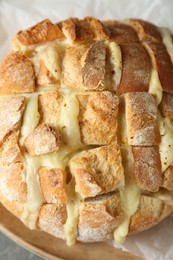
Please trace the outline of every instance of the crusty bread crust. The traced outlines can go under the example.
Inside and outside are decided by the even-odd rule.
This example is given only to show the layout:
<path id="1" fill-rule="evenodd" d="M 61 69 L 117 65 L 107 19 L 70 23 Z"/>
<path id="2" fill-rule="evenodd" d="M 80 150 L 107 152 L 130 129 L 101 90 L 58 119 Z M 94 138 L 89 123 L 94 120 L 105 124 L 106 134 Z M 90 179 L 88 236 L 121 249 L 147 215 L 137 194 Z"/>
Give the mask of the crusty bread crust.
<path id="1" fill-rule="evenodd" d="M 157 146 L 152 146 L 154 147 L 133 147 L 132 150 L 134 158 L 134 178 L 137 185 L 139 187 L 144 190 L 151 191 L 149 192 L 154 192 L 158 191 L 161 185 L 162 181 L 161 163 L 160 159 L 159 150 Z"/>
<path id="2" fill-rule="evenodd" d="M 173 69 L 172 36 L 169 31 L 160 30 L 157 26 L 141 20 L 134 19 L 123 21 L 108 21 L 102 22 L 92 17 L 87 17 L 83 20 L 71 18 L 57 24 L 52 24 L 49 20 L 45 20 L 27 30 L 21 31 L 16 35 L 13 41 L 13 50 L 1 64 L 0 71 L 0 202 L 27 225 L 32 228 L 39 228 L 53 235 L 67 240 L 68 245 L 72 245 L 77 240 L 85 242 L 98 241 L 115 238 L 118 242 L 127 235 L 147 229 L 158 223 L 173 211 L 173 151 L 172 147 L 173 133 L 173 84 Z"/>
<path id="3" fill-rule="evenodd" d="M 155 98 L 149 93 L 145 92 L 138 92 L 134 93 L 130 92 L 130 93 L 125 94 L 126 109 L 126 117 L 128 133 L 128 143 L 134 146 L 147 146 L 158 145 L 160 142 L 160 134 L 157 119 L 157 107 Z"/>
<path id="4" fill-rule="evenodd" d="M 18 33 L 15 40 L 19 42 L 19 43 L 23 45 L 28 46 L 33 44 L 42 43 L 53 41 L 57 39 L 61 39 L 65 37 L 64 36 L 61 30 L 57 26 L 50 22 L 51 21 L 47 19 L 37 24 L 31 28 L 27 30 L 18 32 Z"/>
<path id="5" fill-rule="evenodd" d="M 141 197 L 138 208 L 136 212 L 131 218 L 130 224 L 129 227 L 129 234 L 133 234 L 147 229 L 157 224 L 166 217 L 172 212 L 172 207 L 164 203 L 160 200 L 156 198 L 152 198 L 145 196 L 141 196 Z"/>
<path id="6" fill-rule="evenodd" d="M 0 94 L 2 95 L 16 93 L 34 92 L 35 88 L 35 75 L 33 65 L 31 61 L 25 56 L 18 52 L 16 52 L 8 55 L 1 65 L 0 70 Z"/>
<path id="7" fill-rule="evenodd" d="M 83 143 L 87 145 L 102 145 L 111 143 L 116 137 L 117 123 L 117 118 L 119 103 L 117 96 L 113 95 L 109 92 L 101 92 L 97 93 L 92 93 L 88 95 L 79 95 L 77 96 L 79 103 L 79 108 L 80 108 L 78 117 L 81 134 L 81 138 Z M 100 129 L 100 123 L 102 126 Z"/>

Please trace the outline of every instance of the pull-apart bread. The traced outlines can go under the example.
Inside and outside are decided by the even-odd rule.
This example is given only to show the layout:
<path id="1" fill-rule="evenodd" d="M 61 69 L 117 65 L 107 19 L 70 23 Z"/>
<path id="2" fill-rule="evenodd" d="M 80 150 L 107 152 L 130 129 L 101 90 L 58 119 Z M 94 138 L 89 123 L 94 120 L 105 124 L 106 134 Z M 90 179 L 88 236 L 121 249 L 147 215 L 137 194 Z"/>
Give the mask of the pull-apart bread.
<path id="1" fill-rule="evenodd" d="M 46 19 L 28 30 L 20 31 L 14 38 L 12 51 L 1 64 L 0 71 L 0 202 L 26 225 L 31 229 L 40 229 L 57 237 L 66 239 L 68 245 L 73 245 L 76 240 L 87 242 L 114 239 L 119 243 L 123 242 L 127 235 L 147 229 L 158 223 L 173 211 L 173 37 L 170 31 L 164 28 L 159 28 L 152 24 L 141 20 L 133 19 L 121 21 L 107 21 L 103 22 L 91 17 L 87 17 L 83 20 L 72 18 L 56 24 Z"/>

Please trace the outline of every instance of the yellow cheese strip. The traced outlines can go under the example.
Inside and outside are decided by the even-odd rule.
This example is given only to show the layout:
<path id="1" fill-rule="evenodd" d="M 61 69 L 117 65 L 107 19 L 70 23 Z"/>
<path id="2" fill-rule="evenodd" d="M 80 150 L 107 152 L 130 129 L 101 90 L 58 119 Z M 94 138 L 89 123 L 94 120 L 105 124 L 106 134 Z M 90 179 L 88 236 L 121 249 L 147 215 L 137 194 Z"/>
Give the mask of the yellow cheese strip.
<path id="1" fill-rule="evenodd" d="M 160 104 L 160 103 L 162 99 L 162 92 L 163 90 L 158 76 L 158 72 L 154 69 L 152 69 L 151 74 L 149 88 L 149 93 L 153 95 L 156 99 L 157 105 Z"/>
<path id="2" fill-rule="evenodd" d="M 113 74 L 113 81 L 114 85 L 113 90 L 116 90 L 119 84 L 121 79 L 122 69 L 122 57 L 121 50 L 119 46 L 116 42 L 110 42 L 108 46 L 110 53 L 110 61 L 112 69 L 114 73 Z"/>
<path id="3" fill-rule="evenodd" d="M 124 189 L 120 190 L 120 195 L 121 199 L 122 207 L 124 211 L 124 218 L 122 222 L 119 226 L 114 232 L 114 238 L 116 242 L 120 244 L 123 243 L 128 233 L 129 224 L 131 216 L 135 213 L 138 207 L 140 196 L 140 190 L 135 184 L 133 178 L 133 157 L 132 153 L 131 148 L 130 146 L 125 146 L 121 148 L 122 157 L 123 159 L 123 163 L 125 174 L 125 185 Z"/>
<path id="4" fill-rule="evenodd" d="M 159 117 L 159 127 L 161 135 L 161 141 L 159 147 L 161 161 L 162 171 L 163 173 L 169 165 L 173 162 L 173 133 L 169 127 L 169 123 L 167 118 L 163 118 L 160 114 Z"/>
<path id="5" fill-rule="evenodd" d="M 155 198 L 159 198 L 159 199 L 167 204 L 172 207 L 173 207 L 173 191 L 169 191 L 169 193 L 165 192 L 165 190 L 161 190 L 158 192 L 153 194 L 153 195 Z"/>
<path id="6" fill-rule="evenodd" d="M 37 94 L 33 94 L 27 98 L 27 102 L 26 107 L 23 118 L 23 122 L 22 124 L 21 131 L 20 135 L 21 135 L 19 142 L 21 146 L 22 146 L 26 137 L 37 127 L 40 117 L 38 110 L 38 96 Z"/>
<path id="7" fill-rule="evenodd" d="M 79 124 L 78 121 L 79 107 L 79 103 L 75 94 L 70 92 L 71 91 L 66 91 L 63 96 L 64 98 L 64 102 L 62 102 L 61 110 L 60 114 L 61 114 L 60 124 L 61 128 L 64 128 L 64 131 L 67 139 L 67 143 L 70 147 L 71 145 L 71 151 L 78 148 L 78 147 L 82 146 L 80 134 Z"/>
<path id="8" fill-rule="evenodd" d="M 49 46 L 43 49 L 44 48 L 40 48 L 39 51 L 39 58 L 44 61 L 45 65 L 52 74 L 56 79 L 60 80 L 61 72 L 61 62 L 59 52 L 59 45 L 49 45 Z"/>
<path id="9" fill-rule="evenodd" d="M 170 30 L 166 28 L 159 28 L 160 34 L 161 32 L 163 42 L 166 47 L 167 51 L 169 54 L 172 61 L 173 63 L 173 43 Z"/>
<path id="10" fill-rule="evenodd" d="M 27 203 L 26 205 L 23 213 L 21 219 L 30 229 L 34 229 L 36 228 L 36 224 L 39 213 L 40 208 L 43 202 L 43 198 L 41 189 L 37 172 L 40 166 L 40 162 L 41 161 L 36 158 L 32 158 L 29 156 L 25 155 L 25 179 L 27 186 Z"/>
<path id="11" fill-rule="evenodd" d="M 78 193 L 76 193 L 74 189 L 75 185 L 74 179 L 73 178 L 67 187 L 67 191 L 68 199 L 69 200 L 67 204 L 67 213 L 68 215 L 67 220 L 65 224 L 65 230 L 66 242 L 68 246 L 71 246 L 75 244 L 77 235 L 78 227 L 79 211 L 80 203 L 80 199 L 81 199 Z"/>
<path id="12" fill-rule="evenodd" d="M 71 153 L 77 149 L 82 146 L 80 134 L 79 123 L 78 124 L 79 105 L 78 101 L 74 93 L 72 93 L 68 91 L 67 90 L 64 94 L 63 92 L 64 101 L 62 104 L 61 109 L 61 113 L 60 125 L 62 129 L 64 128 L 65 133 L 67 140 L 67 144 Z M 67 207 L 66 206 L 67 210 L 68 217 L 65 226 L 65 233 L 66 237 L 67 245 L 70 246 L 74 245 L 76 240 L 77 234 L 77 228 L 79 213 L 80 199 L 79 194 L 75 192 L 75 184 L 73 178 L 72 180 L 66 188 L 68 200 Z"/>
<path id="13" fill-rule="evenodd" d="M 37 88 L 37 93 L 42 94 L 49 92 L 58 91 L 59 87 L 56 83 L 55 85 L 51 85 L 45 86 L 44 87 L 40 86 Z"/>
<path id="14" fill-rule="evenodd" d="M 36 223 L 40 208 L 43 202 L 43 199 L 41 190 L 38 178 L 37 171 L 40 166 L 40 159 L 39 161 L 37 157 L 31 157 L 25 153 L 24 157 L 25 167 L 25 179 L 27 186 L 27 203 L 24 210 L 22 217 L 22 221 L 30 228 L 32 229 L 36 228 Z M 30 134 L 29 133 L 33 131 L 37 125 L 39 121 L 38 104 L 38 97 L 37 95 L 33 95 L 27 98 L 27 105 L 24 113 L 22 126 L 21 129 L 21 135 L 19 141 L 20 145 L 22 146 L 26 137 Z"/>

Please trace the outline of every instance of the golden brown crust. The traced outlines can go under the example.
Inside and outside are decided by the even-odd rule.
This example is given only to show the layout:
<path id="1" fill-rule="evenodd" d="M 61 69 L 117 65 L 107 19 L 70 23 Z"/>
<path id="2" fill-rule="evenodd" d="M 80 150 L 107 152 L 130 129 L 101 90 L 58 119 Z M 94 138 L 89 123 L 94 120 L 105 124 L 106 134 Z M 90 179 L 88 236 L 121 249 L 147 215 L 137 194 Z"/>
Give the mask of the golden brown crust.
<path id="1" fill-rule="evenodd" d="M 141 196 L 141 198 L 139 204 L 138 209 L 135 214 L 131 217 L 131 219 L 129 227 L 129 233 L 135 233 L 149 228 L 155 225 L 162 219 L 172 211 L 172 209 L 171 207 L 167 205 L 159 199 L 145 196 Z"/>
<path id="2" fill-rule="evenodd" d="M 43 205 L 40 211 L 39 216 L 38 222 L 37 224 L 40 229 L 57 237 L 65 239 L 64 225 L 66 221 L 67 217 L 66 207 L 63 205 L 58 205 L 46 204 L 44 205 Z"/>
<path id="3" fill-rule="evenodd" d="M 133 23 L 132 24 L 138 33 L 139 38 L 143 41 L 144 40 L 152 40 L 162 41 L 162 38 L 157 26 L 154 25 L 148 22 L 138 19 L 131 19 L 129 20 Z"/>
<path id="4" fill-rule="evenodd" d="M 3 205 L 16 216 L 20 218 L 23 212 L 27 197 L 27 187 L 24 179 L 23 178 L 24 171 L 24 167 L 22 163 L 14 163 L 7 165 L 9 164 L 0 165 L 0 200 Z"/>
<path id="5" fill-rule="evenodd" d="M 147 190 L 151 192 L 155 192 L 158 191 L 161 185 L 162 181 L 161 163 L 160 159 L 159 148 L 155 146 L 151 147 L 133 147 L 132 150 L 134 158 L 134 177 L 136 185 L 140 188 L 144 190 Z"/>
<path id="6" fill-rule="evenodd" d="M 19 129 L 24 109 L 25 101 L 25 97 L 17 96 L 16 97 L 12 97 L 6 98 L 0 100 L 0 120 L 1 124 L 0 133 L 0 143 L 2 143 L 4 139 L 9 133 L 15 130 Z"/>
<path id="7" fill-rule="evenodd" d="M 40 168 L 38 172 L 40 180 L 40 182 L 44 198 L 47 204 L 66 204 L 67 202 L 67 198 L 64 186 L 64 173 L 62 170 L 62 169 L 55 168 L 51 169 L 45 168 Z"/>
<path id="8" fill-rule="evenodd" d="M 113 95 L 109 92 L 104 92 L 100 93 L 94 93 L 87 95 L 77 95 L 79 101 L 80 109 L 78 116 L 82 142 L 85 144 L 97 144 L 102 145 L 111 143 L 116 136 L 117 124 L 117 120 L 118 108 L 119 102 L 117 96 Z M 101 129 L 100 127 L 101 124 Z"/>
<path id="9" fill-rule="evenodd" d="M 74 45 L 67 48 L 63 62 L 63 80 L 65 85 L 70 88 L 76 89 L 95 90 L 103 90 L 104 88 L 105 61 L 106 53 L 105 45 L 103 41 L 97 42 L 87 43 L 78 45 Z"/>
<path id="10" fill-rule="evenodd" d="M 160 135 L 157 120 L 157 109 L 156 102 L 154 98 L 150 93 L 142 92 L 137 92 L 135 93 L 129 93 L 125 94 L 126 110 L 127 129 L 128 133 L 128 142 L 130 145 L 139 146 L 149 146 L 156 145 L 160 143 Z"/>
<path id="11" fill-rule="evenodd" d="M 62 26 L 62 30 L 65 36 L 73 42 L 84 41 L 90 40 L 95 38 L 97 39 L 102 38 L 107 38 L 107 35 L 108 33 L 106 29 L 103 24 L 98 20 L 92 17 L 87 17 L 83 20 L 80 20 L 76 18 L 71 18 L 64 21 L 63 20 Z"/>
<path id="12" fill-rule="evenodd" d="M 123 186 L 124 186 L 124 173 L 122 165 L 120 150 L 118 145 L 115 141 L 112 145 L 106 146 L 81 152 L 71 159 L 70 164 L 70 168 L 72 173 L 75 177 L 76 183 L 76 188 L 83 198 L 89 197 L 93 197 L 99 194 L 111 192 L 112 191 Z"/>
<path id="13" fill-rule="evenodd" d="M 166 48 L 162 42 L 156 41 L 147 41 L 146 43 L 145 41 L 145 46 L 150 54 L 150 55 L 152 59 L 153 65 L 158 72 L 159 77 L 162 87 L 164 91 L 169 93 L 173 93 L 173 89 L 172 85 L 173 79 L 173 65 L 170 57 L 168 53 Z"/>
<path id="14" fill-rule="evenodd" d="M 57 127 L 60 119 L 60 106 L 63 99 L 60 93 L 58 92 L 49 92 L 47 93 L 41 94 L 38 96 L 39 106 L 39 110 L 41 117 L 41 119 L 40 119 L 43 124 L 47 124 L 50 126 Z"/>
<path id="15" fill-rule="evenodd" d="M 31 132 L 25 140 L 25 142 L 24 144 L 27 152 L 32 156 L 44 154 L 46 154 L 57 151 L 59 148 L 59 137 L 57 133 L 49 126 L 44 124 L 40 124 L 32 133 Z"/>
<path id="16" fill-rule="evenodd" d="M 1 147 L 0 148 L 0 164 L 7 164 L 12 163 L 21 162 L 23 158 L 21 152 L 20 147 L 18 143 L 19 135 L 19 131 L 14 131 L 16 132 L 12 132 L 3 142 Z"/>
<path id="17" fill-rule="evenodd" d="M 118 195 L 117 193 L 110 196 L 101 198 L 98 200 L 89 201 L 85 202 L 82 203 L 79 212 L 78 235 L 78 240 L 88 242 L 95 241 L 99 241 L 112 238 L 114 229 L 119 225 L 122 220 L 123 215 L 120 202 L 119 193 Z"/>
<path id="18" fill-rule="evenodd" d="M 35 44 L 39 44 L 56 40 L 57 39 L 63 39 L 64 37 L 64 36 L 61 30 L 57 26 L 50 22 L 50 20 L 46 19 L 32 27 L 27 30 L 20 31 L 16 36 L 15 40 L 18 40 L 20 44 L 24 45 L 26 46 Z"/>
<path id="19" fill-rule="evenodd" d="M 147 52 L 143 46 L 142 44 L 138 43 L 134 42 L 136 43 L 120 44 L 122 55 L 122 74 L 120 84 L 117 89 L 117 93 L 120 94 L 130 92 L 143 92 L 143 91 L 147 92 L 149 88 L 149 81 L 150 77 L 151 65 L 150 59 Z"/>
<path id="20" fill-rule="evenodd" d="M 0 67 L 0 95 L 16 93 L 21 93 L 34 92 L 35 88 L 35 75 L 33 65 L 31 61 L 26 57 L 18 52 L 16 52 L 8 55 L 2 63 Z"/>
<path id="21" fill-rule="evenodd" d="M 81 63 L 82 61 L 82 77 L 84 86 L 85 86 L 90 89 L 94 87 L 95 89 L 100 90 L 104 88 L 104 84 L 105 66 L 105 56 L 106 54 L 104 42 L 94 42 L 90 47 L 87 52 L 82 58 Z"/>
<path id="22" fill-rule="evenodd" d="M 129 43 L 127 44 L 134 42 L 139 42 L 138 36 L 134 29 L 130 26 L 117 21 L 105 21 L 104 24 L 109 32 L 109 39 L 110 41 L 114 41 L 121 45 L 122 44 Z"/>
<path id="23" fill-rule="evenodd" d="M 163 179 L 162 186 L 163 187 L 169 190 L 173 190 L 173 166 L 171 165 L 164 171 L 163 175 Z"/>

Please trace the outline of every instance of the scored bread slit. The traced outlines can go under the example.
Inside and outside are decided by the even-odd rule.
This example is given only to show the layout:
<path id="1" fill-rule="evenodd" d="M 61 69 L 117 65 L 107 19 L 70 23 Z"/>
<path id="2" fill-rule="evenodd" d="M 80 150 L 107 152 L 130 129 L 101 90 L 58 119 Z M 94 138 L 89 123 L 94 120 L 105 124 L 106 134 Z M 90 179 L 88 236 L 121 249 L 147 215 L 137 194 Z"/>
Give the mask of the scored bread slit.
<path id="1" fill-rule="evenodd" d="M 150 80 L 149 87 L 149 93 L 153 95 L 156 99 L 157 103 L 157 105 L 159 105 L 162 99 L 162 90 L 163 92 L 162 86 L 159 79 L 158 73 L 156 69 L 152 68 Z"/>
<path id="2" fill-rule="evenodd" d="M 152 65 L 151 73 L 150 78 L 149 86 L 149 90 L 148 92 L 153 95 L 156 99 L 157 105 L 159 105 L 162 99 L 162 96 L 163 88 L 160 81 L 158 73 L 155 67 L 154 59 L 153 55 L 151 51 L 147 46 L 147 43 L 145 43 L 144 46 L 148 52 L 149 55 L 151 59 Z"/>
<path id="3" fill-rule="evenodd" d="M 71 155 L 82 145 L 80 139 L 80 134 L 77 117 L 79 108 L 77 99 L 74 94 L 68 93 L 61 93 L 63 97 L 63 100 L 60 105 L 60 119 L 58 123 L 60 128 L 64 136 L 65 147 L 57 153 L 58 158 L 57 158 L 59 162 L 55 160 L 56 168 L 59 163 L 62 168 L 67 169 L 68 162 Z M 67 203 L 66 207 L 67 213 L 67 218 L 66 222 L 64 226 L 65 234 L 68 245 L 72 245 L 75 243 L 77 234 L 78 210 L 78 202 L 79 200 L 77 195 L 75 192 L 74 180 L 72 178 L 69 183 L 65 184 L 65 188 L 67 196 Z M 46 155 L 43 163 L 48 160 L 46 159 L 50 155 Z M 67 178 L 69 173 L 65 173 Z M 55 154 L 55 158 L 56 160 L 56 152 Z"/>
<path id="4" fill-rule="evenodd" d="M 67 219 L 64 228 L 65 228 L 65 232 L 66 242 L 68 246 L 71 246 L 75 244 L 78 232 L 78 228 L 79 210 L 81 201 L 81 197 L 79 193 L 75 192 L 75 180 L 73 176 L 71 180 L 66 186 L 66 190 L 68 201 L 66 206 L 67 212 Z"/>
<path id="5" fill-rule="evenodd" d="M 128 145 L 127 128 L 127 122 L 125 112 L 125 100 L 124 95 L 120 95 L 119 98 L 119 109 L 117 119 L 118 123 L 117 134 L 118 140 L 120 144 L 120 148 L 122 160 L 122 164 L 124 169 L 125 181 L 125 185 L 123 188 L 119 189 L 122 207 L 124 214 L 123 220 L 122 221 L 117 229 L 115 229 L 114 234 L 114 240 L 118 243 L 123 243 L 128 233 L 129 228 L 130 220 L 132 216 L 136 211 L 139 203 L 141 190 L 136 186 L 133 175 L 133 167 L 134 163 L 133 159 L 132 150 L 131 146 Z M 131 201 L 133 201 L 133 206 L 131 202 Z"/>
<path id="6" fill-rule="evenodd" d="M 173 195 L 173 191 L 170 191 L 169 194 L 165 191 L 167 190 L 163 188 L 159 188 L 161 189 L 156 193 L 150 194 L 151 197 L 157 198 L 164 202 L 170 206 L 173 207 L 173 203 L 172 199 Z"/>
<path id="7" fill-rule="evenodd" d="M 108 42 L 106 46 L 107 46 L 106 53 L 106 61 L 105 80 L 105 89 L 107 89 L 111 91 L 116 92 L 116 91 L 121 79 L 122 67 L 122 57 L 121 50 L 119 46 L 116 42 Z"/>
<path id="8" fill-rule="evenodd" d="M 150 57 L 152 65 L 149 83 L 149 90 L 148 92 L 154 96 L 156 98 L 157 104 L 161 104 L 160 103 L 162 99 L 162 94 L 163 88 L 160 81 L 158 73 L 156 69 L 155 63 L 155 59 L 153 54 L 147 44 L 147 40 L 146 42 L 142 40 L 140 36 L 141 32 L 140 30 L 133 22 L 133 21 L 126 20 L 127 24 L 131 25 L 135 30 L 136 32 L 137 33 L 142 45 L 144 46 Z"/>
<path id="9" fill-rule="evenodd" d="M 159 113 L 159 126 L 161 134 L 161 141 L 159 145 L 160 156 L 162 169 L 162 172 L 164 172 L 167 168 L 173 161 L 173 155 L 172 157 L 173 151 L 173 131 L 171 130 L 169 126 L 169 122 L 167 122 L 167 118 L 163 118 Z"/>
<path id="10" fill-rule="evenodd" d="M 125 100 L 124 95 L 120 95 L 119 98 L 119 109 L 117 119 L 118 123 L 117 132 L 118 142 L 121 144 L 128 144 L 127 127 L 125 112 Z"/>
<path id="11" fill-rule="evenodd" d="M 64 103 L 63 101 L 60 110 L 61 110 L 60 115 L 61 113 L 60 120 L 60 125 L 63 130 L 67 143 L 71 148 L 72 149 L 76 149 L 80 147 L 82 145 L 81 140 L 79 125 L 78 120 L 79 108 L 79 104 L 76 95 L 75 95 L 69 91 L 65 92 L 67 93 L 63 93 Z"/>
<path id="12" fill-rule="evenodd" d="M 71 176 L 70 172 L 67 168 L 68 162 L 73 154 L 78 149 L 82 146 L 78 121 L 79 106 L 78 101 L 76 97 L 73 93 L 67 91 L 67 92 L 62 93 L 63 97 L 63 101 L 60 107 L 60 120 L 59 125 L 62 130 L 62 134 L 64 137 L 65 146 L 67 146 L 67 150 L 68 154 L 66 162 L 66 167 L 64 164 L 64 168 L 69 171 L 66 174 L 66 182 L 65 188 L 67 196 L 67 202 L 66 206 L 67 214 L 67 218 L 66 222 L 64 226 L 65 234 L 67 245 L 71 246 L 71 245 L 75 244 L 76 239 L 77 235 L 77 227 L 79 212 L 79 205 L 80 199 L 79 194 L 75 192 L 75 185 L 74 180 Z M 71 179 L 69 182 L 69 176 Z M 63 158 L 60 160 L 64 160 Z"/>
<path id="13" fill-rule="evenodd" d="M 156 192 L 150 192 L 145 190 L 141 190 L 141 194 L 143 197 L 143 195 L 148 197 L 151 198 L 155 198 L 159 199 L 163 202 L 164 202 L 170 206 L 172 206 L 173 208 L 172 196 L 173 198 L 173 192 L 171 189 L 168 194 L 167 192 L 167 189 L 163 187 L 160 187 L 158 191 Z"/>
<path id="14" fill-rule="evenodd" d="M 124 213 L 124 217 L 118 228 L 114 230 L 114 240 L 119 244 L 123 243 L 128 233 L 130 220 L 132 216 L 136 211 L 138 207 L 139 202 L 141 193 L 141 191 L 136 185 L 133 178 L 133 157 L 131 149 L 131 147 L 127 145 L 122 145 L 121 148 L 121 153 L 125 176 L 125 185 L 120 191 L 121 202 Z"/>
<path id="15" fill-rule="evenodd" d="M 41 166 L 45 167 L 54 168 L 59 168 L 64 169 L 67 163 L 68 159 L 66 156 L 70 151 L 68 147 L 64 147 L 64 148 L 57 152 L 32 157 L 27 154 L 26 153 L 24 157 L 26 161 L 26 180 L 28 188 L 28 196 L 31 196 L 36 191 L 38 192 L 37 196 L 29 197 L 27 201 L 34 201 L 33 205 L 26 205 L 25 212 L 23 213 L 22 220 L 31 228 L 35 228 L 37 218 L 39 213 L 39 210 L 43 202 L 43 198 L 41 192 L 38 175 L 37 172 Z M 23 144 L 26 137 L 37 127 L 40 117 L 38 110 L 38 96 L 33 96 L 29 98 L 27 109 L 24 116 L 23 124 L 21 132 L 20 144 Z M 73 139 L 74 141 L 74 136 Z"/>
<path id="16" fill-rule="evenodd" d="M 159 28 L 149 23 L 138 20 L 133 20 L 132 19 L 131 24 L 138 34 L 139 38 L 146 49 L 151 58 L 152 63 L 152 67 L 157 70 L 159 79 L 161 83 L 164 92 L 172 93 L 172 87 L 173 75 L 172 70 L 173 72 L 172 56 L 173 58 L 172 49 L 172 40 L 169 31 L 162 29 L 164 28 Z M 156 91 L 155 94 L 157 93 Z"/>
<path id="17" fill-rule="evenodd" d="M 21 219 L 24 223 L 32 229 L 36 228 L 36 224 L 39 213 L 40 208 L 43 202 L 43 199 L 41 189 L 38 178 L 37 171 L 40 166 L 40 162 L 37 157 L 33 158 L 25 153 L 24 155 L 25 167 L 25 179 L 27 186 L 27 202 L 24 209 Z M 33 95 L 28 98 L 28 100 L 27 105 L 24 113 L 21 131 L 19 142 L 22 147 L 24 145 L 24 141 L 30 132 L 34 130 L 34 129 L 37 125 L 39 120 L 38 105 L 38 97 L 37 95 Z"/>
<path id="18" fill-rule="evenodd" d="M 62 61 L 65 54 L 66 47 L 67 44 L 65 40 L 64 40 L 60 42 L 54 42 L 47 44 L 42 45 L 44 46 L 38 46 L 36 49 L 36 54 L 32 59 L 35 67 L 37 78 L 37 82 L 38 86 L 42 89 L 49 85 L 49 86 L 53 85 L 57 87 L 60 87 L 60 82 L 62 75 Z"/>
<path id="19" fill-rule="evenodd" d="M 159 28 L 160 34 L 161 32 L 162 40 L 163 42 L 166 47 L 168 53 L 171 58 L 171 59 L 173 63 L 173 46 L 171 34 L 170 30 L 166 28 Z"/>

